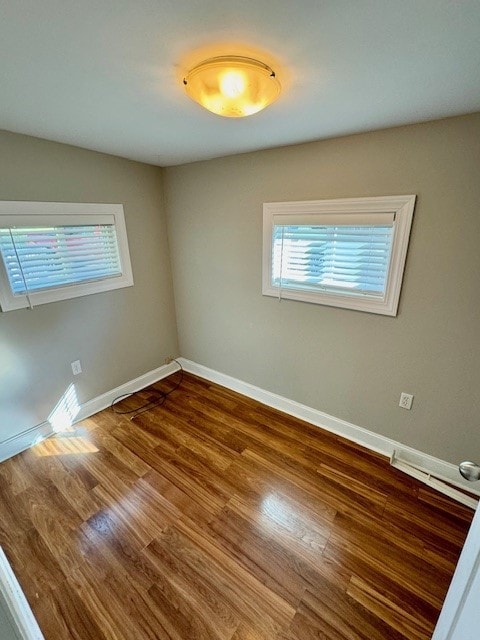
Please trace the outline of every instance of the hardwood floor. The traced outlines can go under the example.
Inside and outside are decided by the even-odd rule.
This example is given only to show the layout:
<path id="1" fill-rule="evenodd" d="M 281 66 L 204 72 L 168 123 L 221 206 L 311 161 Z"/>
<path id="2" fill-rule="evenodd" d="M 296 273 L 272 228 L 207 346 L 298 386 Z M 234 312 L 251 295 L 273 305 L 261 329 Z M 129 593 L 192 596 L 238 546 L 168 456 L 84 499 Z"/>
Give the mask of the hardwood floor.
<path id="1" fill-rule="evenodd" d="M 47 640 L 131 640 L 154 639 L 192 640 L 429 639 L 472 517 L 471 511 L 443 497 L 389 466 L 384 458 L 347 441 L 186 373 L 181 388 L 169 396 L 165 404 L 132 420 L 106 410 L 0 465 L 0 544 L 6 552 Z M 149 398 L 149 390 L 128 401 L 132 407 Z M 156 386 L 167 389 L 175 377 Z"/>

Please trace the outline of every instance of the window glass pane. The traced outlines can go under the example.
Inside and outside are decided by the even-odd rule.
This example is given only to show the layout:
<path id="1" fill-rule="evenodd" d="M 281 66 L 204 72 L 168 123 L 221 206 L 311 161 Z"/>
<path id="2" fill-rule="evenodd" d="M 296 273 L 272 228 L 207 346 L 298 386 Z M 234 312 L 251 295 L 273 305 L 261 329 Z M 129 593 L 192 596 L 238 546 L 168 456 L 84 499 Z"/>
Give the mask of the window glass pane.
<path id="1" fill-rule="evenodd" d="M 27 292 L 34 292 L 118 276 L 122 274 L 115 228 L 111 223 L 99 225 L 88 225 L 44 227 L 0 228 L 0 248 L 11 288 L 14 295 L 23 295 Z"/>
<path id="2" fill-rule="evenodd" d="M 394 225 L 333 226 L 307 225 L 273 225 L 272 266 L 272 285 L 293 289 L 319 291 L 332 291 L 372 297 L 382 297 L 386 290 Z"/>

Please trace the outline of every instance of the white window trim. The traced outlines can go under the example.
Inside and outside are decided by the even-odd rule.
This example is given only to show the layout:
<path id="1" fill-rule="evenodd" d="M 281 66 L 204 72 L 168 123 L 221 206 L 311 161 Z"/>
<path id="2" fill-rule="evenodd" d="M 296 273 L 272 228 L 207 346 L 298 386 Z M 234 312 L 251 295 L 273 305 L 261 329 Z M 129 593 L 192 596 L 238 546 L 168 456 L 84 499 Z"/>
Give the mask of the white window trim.
<path id="1" fill-rule="evenodd" d="M 3 220 L 18 216 L 19 227 L 23 216 L 38 217 L 38 224 L 42 225 L 42 217 L 50 219 L 56 216 L 63 219 L 70 216 L 74 219 L 91 220 L 88 224 L 95 225 L 102 215 L 113 216 L 115 227 L 122 273 L 118 276 L 97 281 L 54 288 L 44 291 L 32 292 L 28 294 L 33 306 L 126 287 L 133 285 L 133 276 L 128 245 L 123 205 L 119 204 L 73 203 L 43 202 L 10 201 L 0 201 L 0 228 Z M 10 311 L 30 306 L 26 295 L 14 296 L 11 290 L 6 270 L 3 261 L 0 256 L 0 305 L 2 311 Z"/>
<path id="2" fill-rule="evenodd" d="M 313 303 L 393 316 L 397 314 L 416 196 L 412 195 L 401 195 L 399 196 L 389 196 L 310 201 L 280 202 L 271 202 L 263 204 L 263 264 L 262 291 L 263 295 L 279 298 L 279 287 L 272 285 L 271 277 L 272 271 L 272 237 L 275 215 L 302 216 L 319 216 L 319 225 L 321 216 L 343 214 L 352 215 L 352 225 L 356 215 L 393 213 L 395 217 L 394 229 L 389 272 L 385 296 L 377 299 L 344 295 L 338 293 L 291 290 L 286 286 L 281 288 L 281 298 Z"/>

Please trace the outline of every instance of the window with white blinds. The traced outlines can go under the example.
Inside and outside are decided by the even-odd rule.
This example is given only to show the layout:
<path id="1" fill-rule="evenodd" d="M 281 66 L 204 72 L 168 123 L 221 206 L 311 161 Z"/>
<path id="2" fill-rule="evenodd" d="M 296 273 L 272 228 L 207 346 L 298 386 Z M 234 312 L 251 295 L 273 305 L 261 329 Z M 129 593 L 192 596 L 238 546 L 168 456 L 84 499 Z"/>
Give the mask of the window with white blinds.
<path id="1" fill-rule="evenodd" d="M 396 316 L 414 204 L 415 196 L 390 197 L 287 203 L 268 203 L 264 205 L 264 249 L 263 294 L 277 297 L 355 309 Z"/>
<path id="2" fill-rule="evenodd" d="M 133 284 L 122 205 L 104 205 L 65 203 L 42 203 L 0 202 L 0 305 L 4 311 L 100 292 Z"/>

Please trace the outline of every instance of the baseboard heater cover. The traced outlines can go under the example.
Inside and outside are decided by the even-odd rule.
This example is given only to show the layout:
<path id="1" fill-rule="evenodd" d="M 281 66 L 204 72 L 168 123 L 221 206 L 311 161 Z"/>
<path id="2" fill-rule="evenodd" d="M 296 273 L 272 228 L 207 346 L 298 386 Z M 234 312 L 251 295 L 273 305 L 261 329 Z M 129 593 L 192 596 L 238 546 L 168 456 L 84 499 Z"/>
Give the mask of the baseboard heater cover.
<path id="1" fill-rule="evenodd" d="M 445 495 L 475 510 L 479 502 L 478 498 L 468 495 L 463 485 L 461 490 L 452 485 L 450 479 L 443 478 L 425 470 L 411 461 L 404 458 L 401 451 L 394 450 L 390 458 L 390 464 L 394 467 L 440 492 Z"/>

